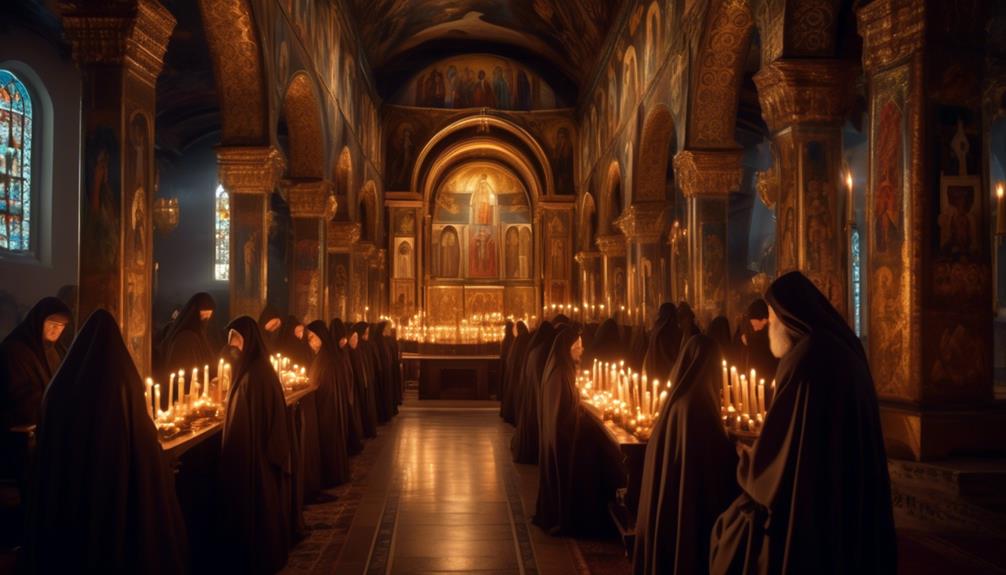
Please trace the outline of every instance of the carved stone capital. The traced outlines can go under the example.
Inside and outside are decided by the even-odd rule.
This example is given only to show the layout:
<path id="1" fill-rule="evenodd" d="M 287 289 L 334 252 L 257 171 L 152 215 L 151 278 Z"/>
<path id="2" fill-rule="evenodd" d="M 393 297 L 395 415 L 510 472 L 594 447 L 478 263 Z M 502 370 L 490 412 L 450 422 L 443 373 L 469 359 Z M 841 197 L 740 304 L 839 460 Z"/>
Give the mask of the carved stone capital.
<path id="1" fill-rule="evenodd" d="M 163 67 L 163 59 L 169 39 L 176 24 L 175 17 L 156 0 L 140 0 L 119 3 L 64 0 L 59 5 L 63 28 L 72 47 L 74 57 L 80 64 L 116 64 L 126 66 L 153 88 L 156 84 L 156 79 Z"/>
<path id="2" fill-rule="evenodd" d="M 600 259 L 602 255 L 599 251 L 581 251 L 576 253 L 574 257 L 575 261 L 581 265 L 587 265 L 591 263 Z"/>
<path id="3" fill-rule="evenodd" d="M 270 194 L 278 184 L 285 167 L 285 162 L 280 151 L 273 146 L 259 147 L 242 147 L 217 147 L 218 169 L 221 183 L 229 193 L 260 194 Z"/>
<path id="4" fill-rule="evenodd" d="M 925 37 L 925 0 L 876 0 L 860 7 L 857 11 L 859 33 L 863 38 L 863 63 L 865 71 L 870 75 L 906 58 L 923 48 Z"/>
<path id="5" fill-rule="evenodd" d="M 624 257 L 626 254 L 626 239 L 624 235 L 620 234 L 613 234 L 600 236 L 595 240 L 601 254 L 606 257 Z"/>
<path id="6" fill-rule="evenodd" d="M 329 221 L 327 232 L 328 250 L 335 250 L 352 248 L 359 240 L 361 233 L 361 224 L 357 222 Z"/>
<path id="7" fill-rule="evenodd" d="M 628 240 L 643 242 L 657 242 L 666 229 L 667 210 L 668 206 L 666 202 L 638 202 L 631 205 L 614 223 L 623 233 Z"/>
<path id="8" fill-rule="evenodd" d="M 803 124 L 837 124 L 841 122 L 849 105 L 851 92 L 850 69 L 846 62 L 838 60 L 778 60 L 762 68 L 753 78 L 757 87 L 763 115 L 770 130 L 775 133 L 789 126 Z"/>
<path id="9" fill-rule="evenodd" d="M 290 215 L 294 218 L 316 218 L 331 219 L 335 214 L 338 204 L 335 196 L 331 193 L 332 189 L 331 183 L 326 180 L 314 179 L 305 179 L 303 180 L 284 180 L 281 184 L 288 204 L 290 208 Z"/>
<path id="10" fill-rule="evenodd" d="M 742 177 L 741 150 L 684 150 L 675 155 L 673 162 L 675 177 L 681 188 L 684 196 L 688 198 L 702 196 L 725 196 L 734 191 L 739 191 Z"/>

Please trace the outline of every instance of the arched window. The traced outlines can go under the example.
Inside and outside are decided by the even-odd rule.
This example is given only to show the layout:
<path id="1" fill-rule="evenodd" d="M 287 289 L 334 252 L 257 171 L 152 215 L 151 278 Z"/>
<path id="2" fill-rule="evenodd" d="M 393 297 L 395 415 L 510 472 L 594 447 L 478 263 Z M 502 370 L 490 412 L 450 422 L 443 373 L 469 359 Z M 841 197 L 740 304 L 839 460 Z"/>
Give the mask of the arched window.
<path id="1" fill-rule="evenodd" d="M 30 249 L 32 213 L 31 191 L 32 111 L 31 98 L 24 84 L 10 71 L 0 68 L 0 249 L 12 251 L 26 251 Z"/>
<path id="2" fill-rule="evenodd" d="M 215 243 L 214 274 L 215 280 L 224 281 L 229 280 L 230 242 L 230 218 L 229 195 L 221 184 L 217 186 L 215 197 Z"/>
<path id="3" fill-rule="evenodd" d="M 851 262 L 852 294 L 854 329 L 857 336 L 862 337 L 862 326 L 861 321 L 862 317 L 861 270 L 861 243 L 860 233 L 857 228 L 853 228 L 851 234 L 850 242 Z"/>

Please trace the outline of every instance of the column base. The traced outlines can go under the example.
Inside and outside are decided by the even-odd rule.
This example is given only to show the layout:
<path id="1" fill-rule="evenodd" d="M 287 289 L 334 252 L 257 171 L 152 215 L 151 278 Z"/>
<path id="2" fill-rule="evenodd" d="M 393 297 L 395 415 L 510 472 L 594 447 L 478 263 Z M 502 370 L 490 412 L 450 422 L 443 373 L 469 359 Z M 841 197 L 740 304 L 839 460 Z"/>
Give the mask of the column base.
<path id="1" fill-rule="evenodd" d="M 887 453 L 890 458 L 923 461 L 942 459 L 955 455 L 992 455 L 1006 457 L 1006 405 L 997 405 L 949 410 L 939 410 L 881 402 L 880 415 Z"/>

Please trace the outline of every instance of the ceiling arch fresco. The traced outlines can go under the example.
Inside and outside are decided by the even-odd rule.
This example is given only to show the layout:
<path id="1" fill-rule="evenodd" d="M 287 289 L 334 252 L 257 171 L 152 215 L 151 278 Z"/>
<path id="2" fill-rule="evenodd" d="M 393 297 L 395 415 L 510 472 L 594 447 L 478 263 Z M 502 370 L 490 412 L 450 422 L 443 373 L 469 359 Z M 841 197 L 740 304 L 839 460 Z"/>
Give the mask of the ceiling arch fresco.
<path id="1" fill-rule="evenodd" d="M 323 178 L 325 147 L 323 136 L 322 110 L 310 78 L 305 73 L 298 73 L 291 80 L 284 97 L 283 106 L 283 117 L 286 123 L 288 132 L 288 176 L 298 178 Z"/>

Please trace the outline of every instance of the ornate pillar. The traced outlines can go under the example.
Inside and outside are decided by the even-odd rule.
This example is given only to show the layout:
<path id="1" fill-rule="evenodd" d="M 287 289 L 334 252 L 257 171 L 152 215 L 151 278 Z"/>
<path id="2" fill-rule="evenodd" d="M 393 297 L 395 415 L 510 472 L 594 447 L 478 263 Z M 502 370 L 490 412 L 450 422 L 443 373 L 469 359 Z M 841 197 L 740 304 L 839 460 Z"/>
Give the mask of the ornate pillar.
<path id="1" fill-rule="evenodd" d="M 329 315 L 347 321 L 352 319 L 351 312 L 351 260 L 354 247 L 360 238 L 361 228 L 359 222 L 337 221 L 329 221 L 327 225 L 327 261 Z"/>
<path id="2" fill-rule="evenodd" d="M 600 307 L 603 303 L 607 307 L 603 294 L 601 267 L 601 253 L 597 251 L 580 251 L 574 257 L 579 267 L 580 275 L 579 280 L 581 305 L 584 310 L 584 316 L 590 321 L 595 321 L 603 317 Z"/>
<path id="3" fill-rule="evenodd" d="M 604 304 L 608 316 L 617 318 L 620 311 L 627 302 L 626 271 L 626 237 L 620 233 L 600 236 L 595 240 L 602 257 L 601 261 L 603 284 L 603 297 L 600 303 Z"/>
<path id="4" fill-rule="evenodd" d="M 666 260 L 660 242 L 666 230 L 666 220 L 669 206 L 666 202 L 637 202 L 630 206 L 615 223 L 626 237 L 628 257 L 634 271 L 631 280 L 627 307 L 633 310 L 634 322 L 649 325 L 661 303 L 666 299 L 667 291 L 664 279 L 667 275 L 666 269 Z"/>
<path id="5" fill-rule="evenodd" d="M 376 250 L 376 246 L 371 242 L 358 242 L 353 245 L 350 274 L 351 282 L 351 300 L 350 309 L 348 314 L 352 321 L 363 321 L 367 319 L 370 298 L 369 293 L 371 259 Z"/>
<path id="6" fill-rule="evenodd" d="M 306 323 L 315 319 L 329 320 L 324 288 L 327 284 L 326 262 L 327 244 L 327 222 L 334 217 L 337 207 L 335 196 L 331 192 L 330 182 L 318 179 L 284 180 L 283 186 L 292 217 L 293 251 L 291 276 L 292 283 L 290 307 L 292 313 Z"/>
<path id="7" fill-rule="evenodd" d="M 850 94 L 850 77 L 848 63 L 836 60 L 778 60 L 762 68 L 754 77 L 764 117 L 772 134 L 775 169 L 779 179 L 777 206 L 777 249 L 779 274 L 798 269 L 813 281 L 839 311 L 845 314 L 847 309 L 848 263 L 848 235 L 845 230 L 850 200 L 842 175 L 842 138 L 841 127 Z"/>
<path id="8" fill-rule="evenodd" d="M 992 363 L 990 198 L 993 192 L 986 178 L 988 148 L 982 147 L 981 96 L 985 62 L 985 3 L 977 2 L 967 18 L 959 18 L 951 3 L 931 3 L 920 0 L 877 0 L 858 9 L 859 30 L 864 39 L 863 63 L 869 84 L 870 110 L 870 169 L 867 202 L 867 313 L 868 349 L 873 377 L 881 403 L 881 416 L 889 456 L 922 460 L 969 452 L 1003 452 L 1006 441 L 1006 411 L 994 404 Z"/>
<path id="9" fill-rule="evenodd" d="M 277 186 L 285 164 L 282 155 L 274 146 L 260 147 L 219 147 L 217 151 L 219 179 L 230 196 L 231 232 L 230 241 L 231 253 L 229 274 L 230 282 L 230 311 L 232 317 L 247 315 L 257 318 L 267 299 L 269 215 L 270 195 Z"/>
<path id="10" fill-rule="evenodd" d="M 153 154 L 156 105 L 156 80 L 162 68 L 165 50 L 176 21 L 157 0 L 139 0 L 119 3 L 61 3 L 59 7 L 66 36 L 72 44 L 74 57 L 82 70 L 85 169 L 80 224 L 79 289 L 78 313 L 81 320 L 98 308 L 105 308 L 117 318 L 126 344 L 141 374 L 150 373 L 152 290 L 152 227 L 151 212 L 154 184 Z"/>
<path id="11" fill-rule="evenodd" d="M 742 173 L 740 150 L 685 150 L 674 156 L 675 177 L 686 199 L 687 223 L 683 235 L 687 242 L 690 283 L 690 301 L 700 322 L 707 322 L 717 315 L 732 317 L 729 308 L 729 286 L 727 252 L 727 231 L 729 194 L 740 189 Z"/>
<path id="12" fill-rule="evenodd" d="M 385 291 L 386 283 L 386 271 L 387 249 L 375 249 L 368 261 L 369 266 L 368 295 L 368 302 L 367 306 L 370 310 L 366 321 L 375 321 L 385 314 L 384 302 L 386 301 Z"/>

